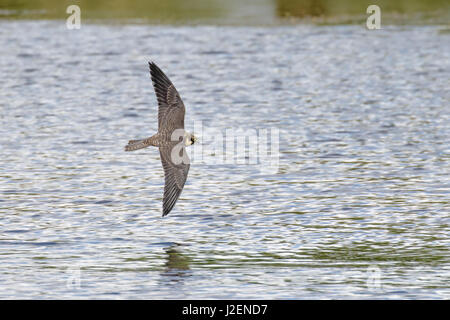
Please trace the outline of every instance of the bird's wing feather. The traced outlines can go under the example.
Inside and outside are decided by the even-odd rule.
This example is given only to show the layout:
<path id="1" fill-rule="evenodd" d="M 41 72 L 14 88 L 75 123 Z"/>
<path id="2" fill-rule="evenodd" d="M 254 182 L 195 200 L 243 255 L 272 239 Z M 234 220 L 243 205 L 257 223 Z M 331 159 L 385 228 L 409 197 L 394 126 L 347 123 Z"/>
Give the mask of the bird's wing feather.
<path id="1" fill-rule="evenodd" d="M 188 159 L 179 164 L 175 164 L 172 160 L 171 154 L 173 149 L 173 145 L 170 146 L 162 147 L 159 148 L 161 159 L 162 164 L 164 169 L 165 177 L 165 181 L 163 201 L 163 216 L 167 215 L 171 211 L 175 204 L 181 193 L 187 178 L 189 169 L 190 168 L 189 159 L 187 156 L 186 151 L 183 146 L 180 151 L 184 153 L 184 159 Z"/>
<path id="2" fill-rule="evenodd" d="M 184 129 L 185 106 L 180 96 L 175 87 L 169 79 L 159 67 L 154 62 L 149 62 L 150 73 L 152 81 L 157 98 L 159 108 L 158 109 L 158 120 L 159 130 L 163 129 L 171 132 L 176 129 Z"/>

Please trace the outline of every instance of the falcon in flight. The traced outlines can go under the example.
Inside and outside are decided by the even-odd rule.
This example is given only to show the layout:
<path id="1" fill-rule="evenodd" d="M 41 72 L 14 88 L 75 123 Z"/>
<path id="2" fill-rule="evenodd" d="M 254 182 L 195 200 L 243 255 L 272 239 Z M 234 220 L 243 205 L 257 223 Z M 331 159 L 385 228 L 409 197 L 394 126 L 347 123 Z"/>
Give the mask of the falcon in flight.
<path id="1" fill-rule="evenodd" d="M 170 213 L 181 193 L 187 178 L 190 166 L 189 159 L 186 152 L 185 147 L 194 144 L 197 140 L 194 135 L 185 131 L 184 127 L 185 107 L 175 87 L 169 79 L 155 63 L 149 61 L 150 73 L 154 89 L 157 97 L 158 105 L 158 132 L 154 135 L 148 138 L 137 140 L 130 140 L 125 147 L 125 151 L 134 151 L 151 146 L 158 147 L 165 176 L 165 182 L 163 200 L 163 217 Z"/>

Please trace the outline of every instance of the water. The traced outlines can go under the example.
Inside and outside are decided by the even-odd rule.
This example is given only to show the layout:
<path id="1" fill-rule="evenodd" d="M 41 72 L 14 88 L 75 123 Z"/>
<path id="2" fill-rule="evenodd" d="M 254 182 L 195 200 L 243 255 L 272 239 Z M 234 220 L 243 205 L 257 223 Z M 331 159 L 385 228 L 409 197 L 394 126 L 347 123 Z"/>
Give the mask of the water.
<path id="1" fill-rule="evenodd" d="M 437 27 L 391 27 L 371 32 L 359 26 L 199 27 L 85 25 L 79 30 L 66 30 L 64 21 L 5 21 L 0 23 L 0 148 L 0 298 L 97 298 L 196 299 L 208 298 L 317 299 L 450 298 L 449 215 L 449 143 L 450 136 L 449 101 L 450 42 L 448 33 Z M 163 173 L 156 148 L 125 154 L 123 147 L 129 139 L 149 136 L 157 130 L 156 103 L 147 68 L 147 60 L 154 59 L 174 81 L 187 107 L 187 130 L 200 120 L 206 128 L 278 128 L 280 132 L 280 160 L 278 173 L 264 174 L 257 165 L 221 165 L 193 164 L 182 196 L 170 215 L 161 219 Z"/>

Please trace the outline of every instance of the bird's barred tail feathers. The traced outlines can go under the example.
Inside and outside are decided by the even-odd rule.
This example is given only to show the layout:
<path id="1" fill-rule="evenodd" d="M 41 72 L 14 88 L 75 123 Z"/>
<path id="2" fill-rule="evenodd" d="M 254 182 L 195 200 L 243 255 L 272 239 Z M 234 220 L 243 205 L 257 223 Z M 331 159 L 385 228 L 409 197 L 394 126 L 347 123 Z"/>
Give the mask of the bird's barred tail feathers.
<path id="1" fill-rule="evenodd" d="M 130 140 L 126 146 L 125 147 L 125 151 L 133 151 L 148 147 L 149 146 L 151 145 L 149 139 L 144 139 L 140 140 Z"/>

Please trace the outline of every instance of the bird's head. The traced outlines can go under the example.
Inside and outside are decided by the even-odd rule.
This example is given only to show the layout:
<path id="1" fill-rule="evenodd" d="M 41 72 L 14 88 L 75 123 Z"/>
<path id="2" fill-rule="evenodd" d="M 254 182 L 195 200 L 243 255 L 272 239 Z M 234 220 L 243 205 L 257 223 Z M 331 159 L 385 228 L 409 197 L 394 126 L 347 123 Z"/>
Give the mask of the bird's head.
<path id="1" fill-rule="evenodd" d="M 191 133 L 187 133 L 186 136 L 185 142 L 186 146 L 188 146 L 192 145 L 199 140 L 198 139 L 198 138 Z"/>

